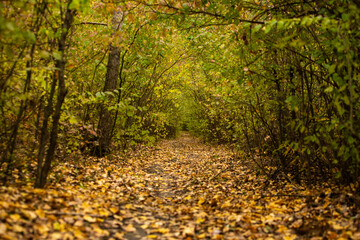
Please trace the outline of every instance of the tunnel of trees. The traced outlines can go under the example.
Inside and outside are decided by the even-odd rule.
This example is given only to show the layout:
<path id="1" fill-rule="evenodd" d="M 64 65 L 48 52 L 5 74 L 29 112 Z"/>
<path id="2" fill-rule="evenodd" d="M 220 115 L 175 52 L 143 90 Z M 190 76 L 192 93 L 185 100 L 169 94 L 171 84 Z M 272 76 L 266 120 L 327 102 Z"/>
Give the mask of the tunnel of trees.
<path id="1" fill-rule="evenodd" d="M 348 184 L 359 181 L 360 111 L 359 91 L 360 3 L 354 0 L 321 1 L 317 0 L 216 0 L 153 0 L 149 1 L 137 0 L 0 0 L 0 178 L 3 185 L 28 181 L 36 187 L 44 187 L 52 166 L 87 155 L 102 157 L 114 153 L 125 152 L 139 144 L 152 144 L 163 138 L 176 137 L 179 131 L 186 130 L 208 142 L 231 145 L 238 156 L 249 159 L 257 166 L 259 173 L 272 180 L 280 175 L 299 183 L 308 183 L 330 180 Z M 23 178 L 29 172 L 33 178 Z"/>

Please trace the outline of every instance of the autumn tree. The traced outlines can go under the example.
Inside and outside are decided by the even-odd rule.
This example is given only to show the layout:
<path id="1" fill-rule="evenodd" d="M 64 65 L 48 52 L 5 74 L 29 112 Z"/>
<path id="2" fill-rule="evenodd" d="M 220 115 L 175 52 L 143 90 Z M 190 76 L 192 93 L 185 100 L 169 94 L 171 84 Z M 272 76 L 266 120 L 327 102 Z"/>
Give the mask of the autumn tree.
<path id="1" fill-rule="evenodd" d="M 67 91 L 65 83 L 66 50 L 69 43 L 68 39 L 74 19 L 76 8 L 83 4 L 83 1 L 62 1 L 52 5 L 45 1 L 35 1 L 25 8 L 23 1 L 15 1 L 11 3 L 5 3 L 4 7 L 8 10 L 2 26 L 12 26 L 9 30 L 15 33 L 15 38 L 7 37 L 6 41 L 16 49 L 17 41 L 24 46 L 18 58 L 14 61 L 2 83 L 3 94 L 2 101 L 7 102 L 13 102 L 15 108 L 19 105 L 19 111 L 3 106 L 4 116 L 3 120 L 4 134 L 8 133 L 7 123 L 12 125 L 7 143 L 2 154 L 3 173 L 5 180 L 15 169 L 20 176 L 26 165 L 31 168 L 33 163 L 25 161 L 38 147 L 36 179 L 35 187 L 44 187 L 50 168 L 55 156 L 59 127 L 63 105 Z M 16 149 L 16 143 L 30 137 L 32 136 L 34 142 L 38 140 L 38 144 L 32 146 L 28 142 L 28 155 L 20 154 Z M 13 87 L 18 83 L 23 87 L 24 91 L 19 99 L 13 98 L 16 91 Z M 24 82 L 16 82 L 17 74 L 23 75 L 22 66 L 26 69 Z M 10 116 L 17 111 L 17 119 L 13 122 Z M 21 56 L 28 51 L 28 56 L 23 62 Z M 53 19 L 46 25 L 44 19 Z M 26 38 L 20 37 L 25 33 Z M 30 19 L 23 18 L 28 15 Z M 20 13 L 16 16 L 18 9 Z"/>

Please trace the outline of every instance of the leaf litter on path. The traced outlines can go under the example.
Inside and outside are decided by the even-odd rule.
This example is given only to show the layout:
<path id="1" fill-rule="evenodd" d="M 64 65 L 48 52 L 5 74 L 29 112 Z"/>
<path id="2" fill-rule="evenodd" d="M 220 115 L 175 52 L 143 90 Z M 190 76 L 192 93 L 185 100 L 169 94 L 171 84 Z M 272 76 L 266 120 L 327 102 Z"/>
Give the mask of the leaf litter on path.
<path id="1" fill-rule="evenodd" d="M 0 239 L 6 239 L 159 239 L 360 239 L 360 224 L 359 199 L 346 189 L 335 191 L 327 187 L 302 188 L 285 182 L 265 184 L 265 179 L 252 171 L 239 159 L 233 157 L 232 153 L 221 146 L 208 146 L 185 133 L 175 140 L 164 140 L 155 147 L 143 147 L 132 153 L 126 160 L 103 158 L 89 158 L 83 163 L 65 163 L 55 168 L 52 177 L 52 184 L 46 189 L 34 189 L 30 187 L 0 187 Z"/>

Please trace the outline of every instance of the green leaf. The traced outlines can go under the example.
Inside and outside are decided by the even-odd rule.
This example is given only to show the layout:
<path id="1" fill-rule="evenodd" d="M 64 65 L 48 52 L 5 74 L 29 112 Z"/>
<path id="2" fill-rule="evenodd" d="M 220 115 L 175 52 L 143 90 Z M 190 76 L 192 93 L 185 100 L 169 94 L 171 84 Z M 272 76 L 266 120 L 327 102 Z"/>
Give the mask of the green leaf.
<path id="1" fill-rule="evenodd" d="M 310 17 L 306 16 L 301 20 L 300 25 L 305 26 L 310 26 L 313 22 L 314 19 Z"/>
<path id="2" fill-rule="evenodd" d="M 329 74 L 330 74 L 334 73 L 336 68 L 337 64 L 332 64 L 329 68 Z"/>
<path id="3" fill-rule="evenodd" d="M 349 19 L 349 15 L 345 13 L 342 13 L 342 19 L 343 21 L 347 21 Z"/>
<path id="4" fill-rule="evenodd" d="M 30 31 L 28 31 L 25 36 L 25 37 L 29 42 L 34 43 L 36 42 L 36 38 L 34 33 Z"/>
<path id="5" fill-rule="evenodd" d="M 346 105 L 350 105 L 350 101 L 348 96 L 345 95 L 343 98 L 343 100 Z"/>
<path id="6" fill-rule="evenodd" d="M 98 92 L 94 95 L 97 96 L 95 97 L 99 99 L 104 97 L 106 95 L 102 92 Z"/>
<path id="7" fill-rule="evenodd" d="M 182 7 L 186 13 L 190 11 L 190 8 L 187 3 L 184 3 L 182 6 Z"/>
<path id="8" fill-rule="evenodd" d="M 264 29 L 264 33 L 266 34 L 269 33 L 272 27 L 271 25 L 266 25 Z"/>
<path id="9" fill-rule="evenodd" d="M 6 26 L 8 30 L 13 31 L 15 31 L 15 27 L 13 23 L 11 22 L 6 22 L 5 26 Z"/>
<path id="10" fill-rule="evenodd" d="M 46 59 L 47 59 L 52 55 L 48 52 L 43 50 L 40 52 L 40 57 Z"/>
<path id="11" fill-rule="evenodd" d="M 329 93 L 333 92 L 334 88 L 331 86 L 327 87 L 324 91 L 325 93 Z"/>
<path id="12" fill-rule="evenodd" d="M 259 24 L 255 26 L 253 30 L 253 32 L 258 32 L 263 26 Z"/>
<path id="13" fill-rule="evenodd" d="M 74 116 L 70 116 L 69 121 L 70 124 L 74 124 L 78 123 L 78 121 Z"/>
<path id="14" fill-rule="evenodd" d="M 284 20 L 281 20 L 277 22 L 277 27 L 279 30 L 283 29 L 285 21 L 284 23 Z"/>
<path id="15" fill-rule="evenodd" d="M 62 60 L 62 56 L 61 52 L 55 51 L 57 52 L 53 52 L 53 57 L 57 60 Z"/>
<path id="16" fill-rule="evenodd" d="M 72 1 L 69 6 L 69 9 L 75 9 L 83 11 L 88 9 L 89 4 L 89 0 L 72 0 Z"/>

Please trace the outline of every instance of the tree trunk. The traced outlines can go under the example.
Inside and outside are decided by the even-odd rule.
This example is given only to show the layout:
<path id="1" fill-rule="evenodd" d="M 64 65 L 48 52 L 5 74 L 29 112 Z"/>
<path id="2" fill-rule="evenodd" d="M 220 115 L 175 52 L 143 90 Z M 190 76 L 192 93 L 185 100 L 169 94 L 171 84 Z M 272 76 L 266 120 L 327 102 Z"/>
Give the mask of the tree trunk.
<path id="1" fill-rule="evenodd" d="M 57 144 L 58 130 L 59 122 L 61 114 L 61 108 L 67 93 L 67 90 L 65 86 L 65 67 L 66 61 L 65 56 L 66 40 L 74 19 L 75 11 L 68 8 L 72 0 L 70 0 L 68 6 L 66 10 L 65 17 L 62 28 L 63 30 L 58 43 L 58 50 L 62 55 L 60 60 L 56 60 L 55 65 L 56 69 L 54 74 L 51 91 L 48 101 L 48 105 L 45 111 L 45 117 L 42 128 L 38 159 L 38 163 L 36 181 L 34 187 L 38 188 L 42 188 L 45 186 L 48 174 L 50 170 L 52 161 L 54 157 Z M 48 140 L 48 127 L 49 119 L 52 114 L 52 117 L 52 127 L 47 152 L 45 158 L 45 148 L 47 144 Z M 53 104 L 55 89 L 57 84 L 58 84 L 56 105 L 54 111 L 53 116 L 53 107 L 52 109 Z"/>
<path id="2" fill-rule="evenodd" d="M 113 114 L 108 109 L 105 104 L 101 106 L 99 123 L 98 125 L 99 147 L 98 152 L 97 150 L 95 155 L 102 156 L 109 153 L 112 137 L 112 133 L 114 118 Z M 116 46 L 111 45 L 110 48 L 108 60 L 106 77 L 103 92 L 112 91 L 116 89 L 119 76 L 120 62 L 120 48 Z M 112 35 L 116 35 L 114 34 L 121 29 L 124 14 L 120 9 L 116 9 L 118 10 L 114 11 L 112 22 L 113 27 L 113 31 Z"/>

